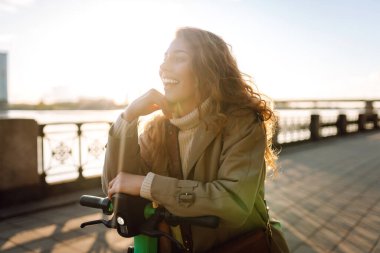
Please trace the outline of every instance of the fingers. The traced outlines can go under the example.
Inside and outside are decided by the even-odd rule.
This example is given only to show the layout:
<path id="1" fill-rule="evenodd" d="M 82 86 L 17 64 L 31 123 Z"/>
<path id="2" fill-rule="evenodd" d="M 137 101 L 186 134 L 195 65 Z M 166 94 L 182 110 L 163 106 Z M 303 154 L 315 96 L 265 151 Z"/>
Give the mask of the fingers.
<path id="1" fill-rule="evenodd" d="M 117 193 L 121 193 L 122 191 L 122 185 L 123 181 L 122 183 L 120 180 L 117 181 L 112 185 L 113 186 L 108 188 L 108 198 L 110 198 L 111 199 L 113 195 Z"/>
<path id="2" fill-rule="evenodd" d="M 139 196 L 142 183 L 145 178 L 144 176 L 131 174 L 122 172 L 120 172 L 114 179 L 109 182 L 107 196 L 111 199 L 114 194 L 117 193 L 123 193 L 131 195 Z"/>
<path id="3" fill-rule="evenodd" d="M 162 110 L 163 114 L 168 118 L 172 118 L 174 109 L 174 105 L 172 103 L 168 102 L 166 98 L 163 94 L 158 91 L 154 89 L 150 89 L 150 90 L 132 102 L 126 109 L 123 114 L 124 119 L 130 122 L 139 117 L 147 115 L 152 113 L 158 110 Z"/>
<path id="4" fill-rule="evenodd" d="M 156 90 L 154 89 L 150 89 L 146 94 L 147 103 L 149 104 L 152 111 L 152 112 L 157 110 L 165 108 L 165 98 L 163 94 Z"/>
<path id="5" fill-rule="evenodd" d="M 111 180 L 108 185 L 108 198 L 111 198 L 113 194 L 117 193 L 116 192 L 116 188 L 119 183 L 120 179 L 121 172 L 120 174 L 119 172 L 116 177 Z"/>
<path id="6" fill-rule="evenodd" d="M 163 103 L 164 99 L 164 95 L 154 89 L 151 89 L 143 95 L 138 98 L 131 103 L 126 109 L 124 112 L 124 118 L 129 122 L 139 117 L 140 116 L 144 116 L 149 114 L 160 109 L 165 105 Z"/>
<path id="7" fill-rule="evenodd" d="M 110 198 L 111 199 L 114 194 L 123 191 L 123 186 L 125 186 L 127 182 L 128 173 L 120 172 L 119 172 L 116 177 L 111 180 L 108 185 L 108 198 Z"/>
<path id="8" fill-rule="evenodd" d="M 157 104 L 152 104 L 151 107 L 152 111 L 155 111 L 160 109 L 160 106 Z"/>
<path id="9" fill-rule="evenodd" d="M 112 199 L 112 197 L 114 193 L 110 188 L 108 191 L 107 197 L 110 199 Z"/>
<path id="10" fill-rule="evenodd" d="M 108 198 L 112 199 L 111 198 L 114 193 L 115 193 L 114 188 L 115 177 L 113 180 L 109 182 L 108 189 L 108 193 L 107 191 L 108 195 Z"/>
<path id="11" fill-rule="evenodd" d="M 161 110 L 165 116 L 169 117 L 170 119 L 171 115 L 171 109 L 164 95 L 159 92 L 155 90 L 151 90 L 148 95 L 145 102 L 148 104 L 148 110 L 143 112 L 143 115 L 146 115 L 158 110 Z"/>
<path id="12" fill-rule="evenodd" d="M 116 178 L 115 176 L 115 178 L 111 180 L 108 184 L 108 188 L 111 188 L 114 183 L 114 182 Z"/>
<path id="13" fill-rule="evenodd" d="M 157 105 L 159 108 L 167 118 L 172 118 L 172 106 L 163 95 L 157 100 Z"/>

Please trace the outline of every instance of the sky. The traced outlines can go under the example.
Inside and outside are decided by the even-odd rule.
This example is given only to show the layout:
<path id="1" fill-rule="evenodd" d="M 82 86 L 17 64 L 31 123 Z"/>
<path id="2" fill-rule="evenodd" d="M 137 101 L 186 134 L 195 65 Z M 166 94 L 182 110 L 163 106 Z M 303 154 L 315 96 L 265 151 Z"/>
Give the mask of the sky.
<path id="1" fill-rule="evenodd" d="M 8 99 L 10 103 L 30 103 L 74 100 L 81 97 L 114 99 L 118 104 L 133 100 L 152 87 L 162 91 L 162 84 L 158 75 L 158 68 L 177 28 L 185 26 L 199 27 L 218 34 L 230 45 L 241 71 L 252 76 L 258 90 L 274 99 L 363 98 L 380 98 L 380 0 L 216 0 L 9 0 L 0 0 L 0 52 L 8 54 Z"/>

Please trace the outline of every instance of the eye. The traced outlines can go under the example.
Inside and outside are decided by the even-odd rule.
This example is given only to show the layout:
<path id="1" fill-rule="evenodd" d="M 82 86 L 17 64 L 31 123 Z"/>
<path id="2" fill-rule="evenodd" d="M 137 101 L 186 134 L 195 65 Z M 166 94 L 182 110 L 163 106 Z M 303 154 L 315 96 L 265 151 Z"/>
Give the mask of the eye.
<path id="1" fill-rule="evenodd" d="M 180 53 L 176 53 L 172 54 L 166 54 L 164 57 L 163 63 L 180 63 L 184 62 L 188 60 L 188 56 L 186 54 Z"/>
<path id="2" fill-rule="evenodd" d="M 178 63 L 178 62 L 182 62 L 186 60 L 186 57 L 182 56 L 175 56 L 174 59 L 174 61 Z"/>

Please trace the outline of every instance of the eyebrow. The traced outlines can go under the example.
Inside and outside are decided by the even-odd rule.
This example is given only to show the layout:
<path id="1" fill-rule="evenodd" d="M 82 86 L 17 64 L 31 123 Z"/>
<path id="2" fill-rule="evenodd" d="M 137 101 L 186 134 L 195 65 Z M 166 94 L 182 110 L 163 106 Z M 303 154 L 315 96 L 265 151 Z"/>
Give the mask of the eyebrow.
<path id="1" fill-rule="evenodd" d="M 178 49 L 179 50 L 175 50 L 172 52 L 170 54 L 185 53 L 185 54 L 190 55 L 188 51 L 187 53 L 187 51 Z M 166 56 L 167 55 L 170 53 L 166 52 L 165 53 L 164 55 Z"/>

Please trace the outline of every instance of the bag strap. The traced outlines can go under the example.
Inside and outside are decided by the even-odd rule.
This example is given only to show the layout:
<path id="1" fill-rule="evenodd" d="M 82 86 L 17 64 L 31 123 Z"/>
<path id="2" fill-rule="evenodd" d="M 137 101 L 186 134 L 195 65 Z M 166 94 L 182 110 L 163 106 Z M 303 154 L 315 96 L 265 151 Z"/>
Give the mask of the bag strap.
<path id="1" fill-rule="evenodd" d="M 185 253 L 191 253 L 193 250 L 193 243 L 191 230 L 191 226 L 188 224 L 182 224 L 184 225 L 180 225 L 180 229 L 182 238 L 183 244 L 185 247 Z"/>
<path id="2" fill-rule="evenodd" d="M 181 167 L 182 167 L 181 162 L 179 150 L 178 135 L 179 129 L 173 125 L 167 120 L 166 129 L 167 142 L 169 150 L 169 163 L 168 170 L 169 176 L 174 178 L 183 179 L 183 175 Z M 183 244 L 185 248 L 185 253 L 189 253 L 193 251 L 193 244 L 191 228 L 190 224 L 184 224 L 179 226 L 180 228 Z"/>
<path id="3" fill-rule="evenodd" d="M 264 198 L 264 202 L 267 216 L 266 231 L 265 232 L 267 236 L 269 246 L 271 245 L 272 241 L 272 235 L 273 237 L 271 225 L 270 223 L 269 208 L 265 199 Z"/>

